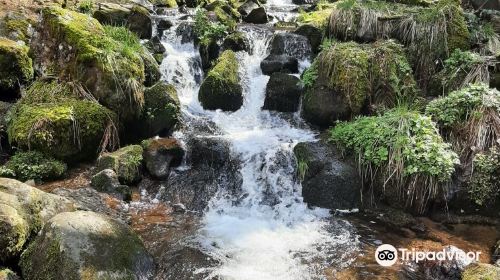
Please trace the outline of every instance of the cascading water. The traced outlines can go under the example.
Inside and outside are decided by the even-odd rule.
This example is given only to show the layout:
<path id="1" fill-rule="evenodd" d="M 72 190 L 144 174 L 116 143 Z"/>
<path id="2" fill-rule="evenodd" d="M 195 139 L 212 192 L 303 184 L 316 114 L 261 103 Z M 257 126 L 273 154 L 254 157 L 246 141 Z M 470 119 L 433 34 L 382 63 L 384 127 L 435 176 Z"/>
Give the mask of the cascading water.
<path id="1" fill-rule="evenodd" d="M 192 43 L 182 44 L 180 36 L 176 35 L 174 26 L 164 36 L 163 41 L 167 50 L 166 57 L 162 64 L 164 79 L 177 87 L 185 118 L 204 119 L 215 123 L 222 133 L 221 137 L 230 142 L 233 156 L 241 162 L 242 187 L 239 195 L 230 194 L 224 186 L 220 186 L 217 195 L 211 200 L 202 220 L 202 225 L 195 239 L 203 251 L 219 261 L 219 266 L 205 269 L 210 271 L 210 276 L 228 279 L 320 279 L 326 265 L 337 268 L 348 264 L 356 248 L 357 238 L 346 221 L 331 219 L 326 209 L 309 209 L 301 198 L 301 187 L 295 176 L 295 162 L 292 149 L 297 142 L 314 141 L 315 135 L 301 120 L 298 115 L 280 114 L 261 110 L 265 96 L 265 90 L 269 77 L 262 74 L 259 63 L 268 55 L 268 44 L 274 32 L 264 26 L 248 25 L 239 27 L 251 42 L 252 51 L 250 56 L 247 52 L 237 52 L 244 95 L 244 105 L 237 112 L 206 111 L 200 105 L 197 97 L 202 73 L 199 56 Z M 183 137 L 181 132 L 177 137 Z"/>

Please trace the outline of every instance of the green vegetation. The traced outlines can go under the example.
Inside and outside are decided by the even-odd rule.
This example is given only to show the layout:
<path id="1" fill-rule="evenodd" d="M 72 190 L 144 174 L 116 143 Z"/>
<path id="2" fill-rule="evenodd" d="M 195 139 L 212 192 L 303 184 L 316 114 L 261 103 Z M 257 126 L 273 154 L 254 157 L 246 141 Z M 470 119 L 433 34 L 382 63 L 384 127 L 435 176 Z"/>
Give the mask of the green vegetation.
<path id="1" fill-rule="evenodd" d="M 474 156 L 473 161 L 473 172 L 471 176 L 471 180 L 468 186 L 468 191 L 471 198 L 477 205 L 484 206 L 488 206 L 489 203 L 494 203 L 500 193 L 500 152 L 497 146 L 490 148 L 489 153 L 479 153 Z"/>
<path id="2" fill-rule="evenodd" d="M 24 181 L 31 179 L 38 180 L 56 179 L 63 175 L 67 168 L 66 164 L 56 160 L 39 152 L 33 151 L 29 151 L 25 152 L 17 152 L 5 165 L 0 168 L 0 176 L 5 177 L 13 177 L 19 180 Z"/>
<path id="3" fill-rule="evenodd" d="M 163 6 L 169 8 L 176 8 L 178 6 L 176 1 L 174 0 L 151 0 L 150 3 L 152 3 L 154 5 L 158 5 Z"/>
<path id="4" fill-rule="evenodd" d="M 306 89 L 312 88 L 318 76 L 318 72 L 317 65 L 318 64 L 314 63 L 309 67 L 302 73 L 301 78 L 302 83 Z"/>
<path id="5" fill-rule="evenodd" d="M 90 14 L 93 12 L 94 8 L 94 1 L 92 0 L 83 0 L 78 3 L 78 11 L 82 13 L 89 14 Z"/>
<path id="6" fill-rule="evenodd" d="M 456 49 L 444 63 L 444 69 L 439 72 L 433 80 L 435 93 L 434 95 L 445 93 L 465 87 L 469 84 L 482 82 L 484 83 L 488 83 L 490 78 L 488 67 L 493 65 L 493 61 L 488 58 L 469 51 L 463 51 Z"/>
<path id="7" fill-rule="evenodd" d="M 331 140 L 341 147 L 354 152 L 365 175 L 370 182 L 375 182 L 380 177 L 383 183 L 383 191 L 389 186 L 397 189 L 399 196 L 405 203 L 407 207 L 413 206 L 421 212 L 425 211 L 425 205 L 428 200 L 437 196 L 444 186 L 451 178 L 455 165 L 459 163 L 457 154 L 452 151 L 449 144 L 445 143 L 439 134 L 431 118 L 401 107 L 388 111 L 380 116 L 360 117 L 351 122 L 340 122 L 331 131 Z"/>
<path id="8" fill-rule="evenodd" d="M 14 11 L 7 14 L 3 19 L 3 25 L 1 29 L 2 33 L 4 33 L 6 37 L 15 41 L 19 41 L 20 40 L 28 43 L 31 36 L 32 27 L 33 21 L 20 11 Z"/>
<path id="9" fill-rule="evenodd" d="M 468 157 L 472 151 L 469 147 L 474 147 L 475 151 L 486 151 L 495 144 L 500 135 L 500 119 L 498 115 L 500 111 L 500 92 L 495 89 L 490 89 L 486 84 L 474 84 L 460 90 L 452 92 L 447 96 L 431 101 L 426 108 L 426 114 L 430 115 L 445 131 L 449 135 L 457 150 L 464 150 L 463 156 Z"/>
<path id="10" fill-rule="evenodd" d="M 122 148 L 114 152 L 110 153 L 106 153 L 100 156 L 97 162 L 97 166 L 96 168 L 97 172 L 101 171 L 105 169 L 111 169 L 115 171 L 121 184 L 132 184 L 137 182 L 140 180 L 142 163 L 143 157 L 143 148 L 139 145 L 131 145 Z"/>
<path id="11" fill-rule="evenodd" d="M 333 9 L 330 5 L 318 5 L 317 10 L 309 12 L 307 12 L 301 11 L 299 16 L 297 20 L 298 20 L 299 23 L 304 24 L 310 24 L 315 27 L 319 28 L 320 30 L 324 30 L 326 27 L 328 20 L 329 17 Z"/>
<path id="12" fill-rule="evenodd" d="M 218 22 L 213 22 L 209 21 L 207 14 L 201 9 L 197 9 L 195 16 L 195 20 L 194 31 L 199 40 L 201 44 L 208 44 L 212 41 L 217 41 L 221 39 L 226 35 L 229 28 L 222 23 Z"/>

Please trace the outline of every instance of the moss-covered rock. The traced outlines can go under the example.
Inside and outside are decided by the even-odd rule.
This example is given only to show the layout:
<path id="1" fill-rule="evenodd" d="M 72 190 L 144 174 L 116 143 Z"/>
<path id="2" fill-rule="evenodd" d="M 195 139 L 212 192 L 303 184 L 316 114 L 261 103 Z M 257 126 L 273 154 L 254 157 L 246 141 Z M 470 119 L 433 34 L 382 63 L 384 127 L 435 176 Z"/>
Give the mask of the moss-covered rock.
<path id="1" fill-rule="evenodd" d="M 153 261 L 139 238 L 128 226 L 101 214 L 84 211 L 60 213 L 49 220 L 40 233 L 21 256 L 20 265 L 24 279 L 28 280 L 43 279 L 111 279 L 115 280 L 122 279 L 148 279 L 152 277 L 154 272 L 154 266 Z"/>
<path id="2" fill-rule="evenodd" d="M 174 0 L 151 0 L 149 2 L 156 6 L 160 7 L 175 8 L 177 7 L 177 2 Z"/>
<path id="3" fill-rule="evenodd" d="M 0 261 L 5 262 L 19 256 L 24 248 L 26 242 L 32 235 L 36 234 L 47 221 L 56 214 L 67 211 L 73 211 L 75 207 L 73 203 L 64 198 L 51 194 L 46 193 L 35 188 L 12 179 L 0 178 L 0 233 Z"/>
<path id="4" fill-rule="evenodd" d="M 242 88 L 240 84 L 240 79 L 238 73 L 238 62 L 235 53 L 230 50 L 226 50 L 221 55 L 215 67 L 209 71 L 200 88 L 198 98 L 204 108 L 211 110 L 221 109 L 225 111 L 235 111 L 239 109 L 243 103 Z"/>
<path id="5" fill-rule="evenodd" d="M 483 263 L 474 263 L 467 266 L 462 273 L 462 280 L 487 280 L 500 279 L 500 267 L 489 264 Z"/>
<path id="6" fill-rule="evenodd" d="M 20 151 L 10 158 L 8 162 L 4 166 L 0 167 L 0 176 L 7 177 L 13 177 L 24 182 L 31 179 L 38 181 L 50 180 L 60 178 L 65 172 L 67 168 L 66 164 L 36 151 L 30 151 L 24 152 Z"/>
<path id="7" fill-rule="evenodd" d="M 27 91 L 25 96 L 11 109 L 8 127 L 9 142 L 27 150 L 34 149 L 68 162 L 74 162 L 79 160 L 90 159 L 96 156 L 99 151 L 101 144 L 106 145 L 102 140 L 106 134 L 112 134 L 114 115 L 111 111 L 93 101 L 76 99 L 69 84 L 55 82 L 43 82 L 39 81 L 34 83 Z"/>
<path id="8" fill-rule="evenodd" d="M 87 15 L 55 7 L 50 7 L 42 9 L 42 17 L 32 42 L 32 48 L 35 59 L 36 69 L 44 76 L 57 76 L 64 80 L 77 81 L 97 99 L 100 103 L 116 112 L 122 122 L 132 119 L 138 116 L 143 103 L 144 63 L 141 57 L 142 46 L 136 36 L 123 27 L 104 27 L 96 20 Z"/>
<path id="9" fill-rule="evenodd" d="M 125 185 L 120 184 L 118 177 L 115 171 L 111 169 L 105 169 L 95 174 L 91 179 L 91 186 L 98 191 L 103 192 L 114 194 L 119 196 L 120 199 L 128 201 L 131 199 L 131 191 L 129 187 Z"/>
<path id="10" fill-rule="evenodd" d="M 151 38 L 152 32 L 152 20 L 149 11 L 145 8 L 139 5 L 130 5 L 110 3 L 100 3 L 92 15 L 102 24 L 117 26 L 125 26 L 138 35 L 142 39 L 147 39 Z M 177 3 L 174 0 L 173 3 Z"/>
<path id="11" fill-rule="evenodd" d="M 344 120 L 360 114 L 365 105 L 370 105 L 369 110 L 374 110 L 380 107 L 391 107 L 399 101 L 408 100 L 414 98 L 416 94 L 416 84 L 413 77 L 411 68 L 405 56 L 401 46 L 391 41 L 381 41 L 370 45 L 351 42 L 345 43 L 336 43 L 321 52 L 313 63 L 312 69 L 305 73 L 303 79 L 307 77 L 306 85 L 307 89 L 303 102 L 303 115 L 309 122 L 321 126 L 328 126 L 337 120 Z"/>
<path id="12" fill-rule="evenodd" d="M 100 156 L 97 161 L 96 171 L 98 172 L 107 169 L 111 169 L 115 171 L 118 176 L 119 181 L 123 184 L 132 184 L 136 183 L 141 179 L 142 173 L 143 149 L 140 145 L 131 145 L 122 148 L 114 152 L 110 153 L 106 153 Z"/>
<path id="13" fill-rule="evenodd" d="M 19 96 L 19 85 L 29 82 L 33 77 L 34 73 L 31 59 L 28 55 L 29 48 L 23 43 L 10 40 L 6 38 L 0 37 L 0 91 L 1 93 L 0 100 L 7 101 Z"/>
<path id="14" fill-rule="evenodd" d="M 23 41 L 27 43 L 32 36 L 33 28 L 32 29 L 33 20 L 28 17 L 23 13 L 19 11 L 14 11 L 7 13 L 0 24 L 0 34 L 4 34 L 8 38 L 15 41 Z"/>

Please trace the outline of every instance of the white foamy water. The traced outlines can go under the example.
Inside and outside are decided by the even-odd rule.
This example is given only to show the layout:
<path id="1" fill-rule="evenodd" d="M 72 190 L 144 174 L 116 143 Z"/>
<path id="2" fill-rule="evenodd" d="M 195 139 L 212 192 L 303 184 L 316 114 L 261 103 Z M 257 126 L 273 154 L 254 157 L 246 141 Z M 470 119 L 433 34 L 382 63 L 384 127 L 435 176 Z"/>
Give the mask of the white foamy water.
<path id="1" fill-rule="evenodd" d="M 222 137 L 230 141 L 233 154 L 241 163 L 242 186 L 240 195 L 236 197 L 225 192 L 224 186 L 219 186 L 220 191 L 212 200 L 202 219 L 202 226 L 196 239 L 202 250 L 219 261 L 220 265 L 209 269 L 212 276 L 224 279 L 320 279 L 325 266 L 341 267 L 348 264 L 356 247 L 357 238 L 350 228 L 333 224 L 326 209 L 309 209 L 301 198 L 301 187 L 295 176 L 293 148 L 296 143 L 315 140 L 315 133 L 302 124 L 298 114 L 284 118 L 277 114 L 261 110 L 264 102 L 266 85 L 269 79 L 260 71 L 260 62 L 268 55 L 268 44 L 273 34 L 266 27 L 246 26 L 241 29 L 249 37 L 252 47 L 252 55 L 243 52 L 237 53 L 244 95 L 244 104 L 237 112 L 205 111 L 198 101 L 200 67 L 198 51 L 190 44 L 182 44 L 172 31 L 164 35 L 164 44 L 168 50 L 162 65 L 164 79 L 176 86 L 182 105 L 183 114 L 192 118 L 204 118 L 212 121 L 222 130 Z"/>

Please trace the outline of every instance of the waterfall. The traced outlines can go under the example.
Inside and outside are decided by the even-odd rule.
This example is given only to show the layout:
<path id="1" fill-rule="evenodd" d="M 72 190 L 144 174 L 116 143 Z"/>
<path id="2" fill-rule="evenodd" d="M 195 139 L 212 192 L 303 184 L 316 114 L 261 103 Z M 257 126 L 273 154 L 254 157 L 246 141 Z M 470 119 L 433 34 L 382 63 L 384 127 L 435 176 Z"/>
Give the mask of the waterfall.
<path id="1" fill-rule="evenodd" d="M 321 279 L 326 267 L 341 268 L 348 265 L 355 254 L 358 240 L 353 228 L 345 221 L 331 217 L 328 210 L 319 208 L 311 209 L 302 201 L 300 183 L 296 180 L 293 148 L 296 143 L 315 140 L 316 134 L 303 123 L 298 114 L 283 114 L 260 110 L 264 103 L 265 89 L 270 76 L 263 75 L 260 69 L 260 62 L 269 54 L 269 42 L 274 32 L 265 26 L 243 25 L 239 27 L 251 42 L 252 54 L 237 52 L 244 95 L 244 104 L 237 112 L 208 111 L 203 109 L 198 101 L 198 91 L 202 76 L 199 54 L 192 43 L 183 43 L 174 26 L 164 34 L 163 42 L 167 50 L 166 56 L 162 64 L 163 78 L 177 88 L 185 120 L 202 119 L 215 123 L 221 132 L 218 136 L 228 141 L 231 145 L 232 156 L 239 160 L 242 183 L 240 193 L 236 196 L 220 185 L 217 195 L 212 199 L 203 215 L 201 227 L 195 239 L 201 250 L 219 261 L 219 266 L 207 268 L 213 278 L 232 279 Z M 273 5 L 279 5 L 279 1 L 274 1 Z M 182 133 L 175 136 L 183 137 Z"/>

